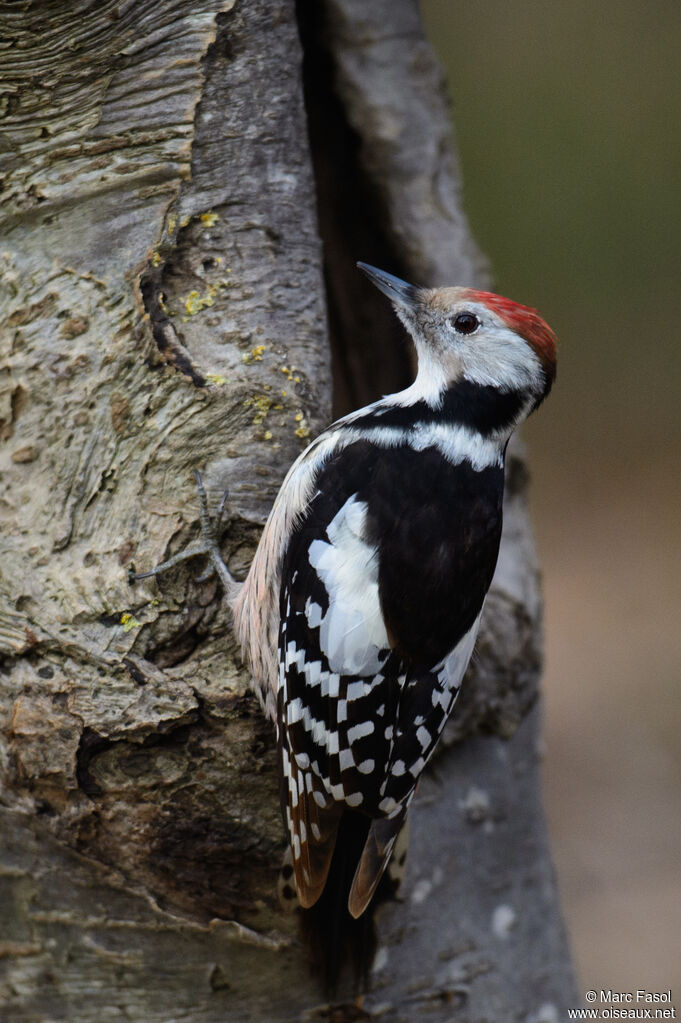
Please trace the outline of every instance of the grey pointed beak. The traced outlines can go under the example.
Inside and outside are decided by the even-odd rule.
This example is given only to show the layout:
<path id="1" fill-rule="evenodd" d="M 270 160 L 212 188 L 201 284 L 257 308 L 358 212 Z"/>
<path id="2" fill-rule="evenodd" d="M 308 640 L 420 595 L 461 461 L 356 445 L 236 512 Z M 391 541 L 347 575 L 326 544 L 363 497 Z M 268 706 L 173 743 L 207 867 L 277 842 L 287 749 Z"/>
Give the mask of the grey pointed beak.
<path id="1" fill-rule="evenodd" d="M 413 311 L 420 302 L 423 289 L 408 283 L 393 275 L 365 263 L 358 261 L 357 266 L 379 290 L 395 303 Z"/>

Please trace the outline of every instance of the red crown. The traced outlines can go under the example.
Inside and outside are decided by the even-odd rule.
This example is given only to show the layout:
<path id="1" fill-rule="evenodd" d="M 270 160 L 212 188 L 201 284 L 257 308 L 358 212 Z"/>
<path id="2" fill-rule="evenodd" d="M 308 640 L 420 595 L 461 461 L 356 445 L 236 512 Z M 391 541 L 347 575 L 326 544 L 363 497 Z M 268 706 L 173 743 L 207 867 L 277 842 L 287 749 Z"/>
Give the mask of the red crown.
<path id="1" fill-rule="evenodd" d="M 535 351 L 550 379 L 555 377 L 557 337 L 535 309 L 518 303 L 496 294 L 472 289 L 468 289 L 468 294 L 471 299 L 482 303 L 501 318 L 509 327 L 525 339 Z"/>

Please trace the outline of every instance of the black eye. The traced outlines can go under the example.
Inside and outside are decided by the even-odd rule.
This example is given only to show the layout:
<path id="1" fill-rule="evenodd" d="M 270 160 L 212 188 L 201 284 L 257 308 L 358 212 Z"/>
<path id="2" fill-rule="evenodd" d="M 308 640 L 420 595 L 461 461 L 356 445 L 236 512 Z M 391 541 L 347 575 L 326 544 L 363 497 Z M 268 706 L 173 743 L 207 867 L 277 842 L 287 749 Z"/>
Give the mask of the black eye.
<path id="1" fill-rule="evenodd" d="M 480 321 L 474 313 L 463 312 L 454 317 L 451 322 L 456 331 L 461 334 L 467 335 L 473 333 L 480 325 Z"/>

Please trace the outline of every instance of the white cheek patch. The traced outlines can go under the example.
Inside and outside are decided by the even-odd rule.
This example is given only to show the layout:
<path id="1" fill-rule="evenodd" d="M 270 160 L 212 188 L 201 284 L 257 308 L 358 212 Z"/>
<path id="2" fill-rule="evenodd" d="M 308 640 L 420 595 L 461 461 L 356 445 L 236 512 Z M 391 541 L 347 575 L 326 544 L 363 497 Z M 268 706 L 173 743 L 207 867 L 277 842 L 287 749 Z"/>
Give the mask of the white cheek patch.
<path id="1" fill-rule="evenodd" d="M 489 322 L 490 314 L 481 311 L 480 316 L 484 324 L 480 331 L 457 339 L 455 343 L 460 354 L 463 376 L 471 382 L 495 387 L 502 391 L 519 390 L 528 390 L 533 393 L 544 386 L 544 374 L 540 361 L 533 349 L 507 326 Z"/>
<path id="2" fill-rule="evenodd" d="M 320 627 L 320 645 L 328 659 L 331 670 L 340 674 L 370 676 L 378 672 L 384 659 L 378 656 L 389 644 L 380 606 L 378 590 L 378 553 L 376 548 L 365 540 L 366 504 L 353 495 L 338 512 L 326 530 L 330 542 L 315 539 L 309 547 L 309 561 L 326 588 L 329 598 L 329 608 L 322 618 L 312 610 L 308 621 Z"/>

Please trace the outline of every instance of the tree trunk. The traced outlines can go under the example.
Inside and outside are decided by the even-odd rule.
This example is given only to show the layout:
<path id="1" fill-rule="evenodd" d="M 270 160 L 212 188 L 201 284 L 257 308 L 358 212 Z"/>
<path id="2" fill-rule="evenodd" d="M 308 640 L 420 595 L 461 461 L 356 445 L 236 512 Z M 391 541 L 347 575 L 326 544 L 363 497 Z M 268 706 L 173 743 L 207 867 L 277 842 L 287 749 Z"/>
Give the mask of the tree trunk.
<path id="1" fill-rule="evenodd" d="M 292 920 L 276 904 L 276 882 L 284 841 L 278 802 L 273 734 L 248 689 L 216 580 L 197 581 L 200 563 L 131 587 L 127 566 L 145 569 L 186 546 L 199 528 L 192 468 L 200 468 L 213 503 L 228 486 L 231 518 L 222 546 L 233 574 L 243 575 L 285 469 L 331 415 L 331 360 L 337 413 L 407 383 L 411 369 L 406 345 L 386 303 L 361 280 L 353 265 L 361 257 L 423 284 L 485 284 L 485 274 L 461 212 L 441 77 L 411 0 L 237 0 L 140 0 L 117 3 L 70 2 L 6 5 L 1 30 L 3 103 L 0 398 L 2 559 L 0 570 L 0 1020 L 15 1021 L 269 1021 L 326 1018 Z M 410 859 L 402 900 L 383 910 L 373 989 L 362 1009 L 339 1010 L 333 1019 L 555 1020 L 574 995 L 539 796 L 536 702 L 540 657 L 540 605 L 521 454 L 510 458 L 504 539 L 473 670 L 436 767 L 423 782 L 411 815 Z"/>

